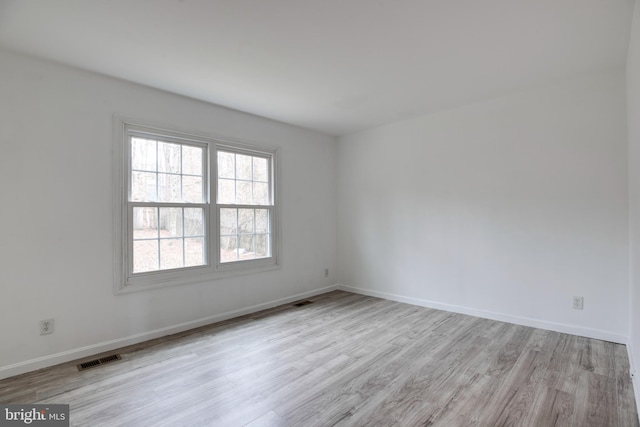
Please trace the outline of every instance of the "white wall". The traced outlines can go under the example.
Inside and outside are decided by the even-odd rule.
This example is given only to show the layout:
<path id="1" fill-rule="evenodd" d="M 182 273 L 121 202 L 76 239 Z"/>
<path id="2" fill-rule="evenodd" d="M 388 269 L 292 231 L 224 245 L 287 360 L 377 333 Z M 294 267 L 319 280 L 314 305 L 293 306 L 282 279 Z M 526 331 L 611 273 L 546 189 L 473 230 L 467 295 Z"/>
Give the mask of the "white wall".
<path id="1" fill-rule="evenodd" d="M 448 111 L 405 121 L 339 138 L 338 158 L 338 207 L 339 279 L 344 288 L 407 302 L 626 343 L 628 320 L 627 168 L 624 70 L 613 70 Z M 572 310 L 573 295 L 584 296 L 584 311 Z"/>
<path id="2" fill-rule="evenodd" d="M 0 377 L 9 375 L 189 327 L 308 294 L 316 293 L 333 284 L 336 267 L 336 139 L 254 116 L 70 68 L 0 51 L 0 288 Z M 202 133 L 231 137 L 280 148 L 283 248 L 282 269 L 272 272 L 165 289 L 113 296 L 112 166 L 112 120 L 115 113 Z M 55 334 L 39 337 L 39 319 L 55 318 Z M 324 278 L 324 268 L 330 268 L 330 277 Z"/>
<path id="3" fill-rule="evenodd" d="M 630 335 L 628 346 L 632 371 L 640 369 L 640 3 L 636 0 L 630 44 L 627 61 L 627 118 L 629 149 L 629 186 L 630 248 L 630 270 L 631 274 L 629 303 L 630 309 Z M 634 385 L 637 407 L 640 408 L 640 384 L 637 373 L 634 377 Z"/>

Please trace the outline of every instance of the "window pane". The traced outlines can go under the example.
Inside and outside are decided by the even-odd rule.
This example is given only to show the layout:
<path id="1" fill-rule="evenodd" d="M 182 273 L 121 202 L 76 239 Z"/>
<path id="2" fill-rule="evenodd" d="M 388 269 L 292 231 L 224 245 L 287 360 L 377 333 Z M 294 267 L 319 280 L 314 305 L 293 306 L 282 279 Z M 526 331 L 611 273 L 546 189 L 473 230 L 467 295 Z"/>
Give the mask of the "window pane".
<path id="1" fill-rule="evenodd" d="M 220 235 L 235 235 L 237 232 L 237 209 L 229 209 L 225 208 L 220 210 Z"/>
<path id="2" fill-rule="evenodd" d="M 236 181 L 236 199 L 235 203 L 240 204 L 252 204 L 252 191 L 251 182 L 245 181 Z"/>
<path id="3" fill-rule="evenodd" d="M 202 194 L 203 196 L 202 178 L 193 176 L 182 176 L 182 193 L 184 202 L 193 203 L 202 203 L 203 199 Z"/>
<path id="4" fill-rule="evenodd" d="M 256 233 L 265 233 L 269 232 L 269 211 L 266 209 L 256 209 L 256 216 L 255 220 L 256 228 Z"/>
<path id="5" fill-rule="evenodd" d="M 130 201 L 156 201 L 156 173 L 139 172 L 133 171 L 131 174 L 131 190 Z"/>
<path id="6" fill-rule="evenodd" d="M 185 266 L 197 266 L 205 264 L 204 257 L 204 238 L 184 238 L 185 250 Z"/>
<path id="7" fill-rule="evenodd" d="M 164 270 L 174 268 L 179 268 L 183 266 L 183 239 L 160 239 L 160 269 Z"/>
<path id="8" fill-rule="evenodd" d="M 240 235 L 240 241 L 239 245 L 238 252 L 240 259 L 250 259 L 254 258 L 254 235 Z"/>
<path id="9" fill-rule="evenodd" d="M 177 144 L 162 142 L 158 142 L 158 171 L 162 172 L 177 173 L 181 173 L 181 145 Z"/>
<path id="10" fill-rule="evenodd" d="M 155 271 L 159 269 L 158 260 L 158 240 L 142 240 L 133 242 L 133 272 L 135 273 L 151 271 Z"/>
<path id="11" fill-rule="evenodd" d="M 209 183 L 216 186 L 210 190 L 217 190 L 217 184 L 212 181 L 218 177 L 209 175 L 208 145 L 206 141 L 182 142 L 169 136 L 146 135 L 144 129 L 127 124 L 127 132 L 131 132 L 127 145 L 129 158 L 128 164 L 127 185 L 129 189 L 127 212 L 132 213 L 126 219 L 125 230 L 131 252 L 128 259 L 130 271 L 137 273 L 206 265 L 210 259 L 208 255 L 210 248 L 207 214 L 209 201 Z M 236 153 L 220 153 L 219 158 L 219 169 L 222 177 L 228 181 L 221 186 L 228 203 L 236 203 Z M 234 222 L 228 225 L 231 239 L 226 242 L 226 257 L 238 259 L 237 210 L 232 210 Z M 133 136 L 139 133 L 144 137 Z M 216 235 L 220 230 L 211 233 Z"/>
<path id="12" fill-rule="evenodd" d="M 231 204 L 235 203 L 235 181 L 227 179 L 218 179 L 218 192 L 217 197 L 218 203 L 225 204 Z"/>
<path id="13" fill-rule="evenodd" d="M 224 204 L 267 205 L 272 204 L 270 181 L 270 158 L 256 157 L 249 155 L 218 151 L 218 158 L 217 203 Z"/>
<path id="14" fill-rule="evenodd" d="M 238 219 L 239 233 L 254 233 L 254 209 L 238 209 Z"/>
<path id="15" fill-rule="evenodd" d="M 218 151 L 218 177 L 223 178 L 235 179 L 235 154 L 226 152 Z"/>
<path id="16" fill-rule="evenodd" d="M 252 157 L 246 155 L 236 154 L 236 179 L 252 180 Z"/>
<path id="17" fill-rule="evenodd" d="M 160 237 L 182 237 L 182 208 L 160 208 Z"/>
<path id="18" fill-rule="evenodd" d="M 222 263 L 226 262 L 235 261 L 238 259 L 237 248 L 237 237 L 220 237 L 220 258 Z"/>
<path id="19" fill-rule="evenodd" d="M 158 225 L 157 208 L 153 207 L 133 207 L 133 239 L 158 239 Z"/>
<path id="20" fill-rule="evenodd" d="M 158 201 L 163 202 L 181 202 L 181 175 L 158 174 Z"/>
<path id="21" fill-rule="evenodd" d="M 202 176 L 203 148 L 184 145 L 182 148 L 182 173 L 192 175 Z"/>
<path id="22" fill-rule="evenodd" d="M 270 257 L 270 249 L 268 244 L 269 242 L 269 235 L 255 235 L 256 249 L 256 255 L 255 253 L 256 258 Z"/>
<path id="23" fill-rule="evenodd" d="M 268 160 L 264 158 L 254 157 L 253 160 L 253 181 L 259 181 L 268 182 Z"/>
<path id="24" fill-rule="evenodd" d="M 200 208 L 184 208 L 184 236 L 204 236 L 204 220 L 203 222 L 204 209 Z"/>
<path id="25" fill-rule="evenodd" d="M 131 168 L 135 170 L 156 171 L 156 141 L 133 137 L 131 140 Z"/>
<path id="26" fill-rule="evenodd" d="M 269 187 L 267 183 L 253 182 L 253 204 L 264 205 L 269 205 Z"/>

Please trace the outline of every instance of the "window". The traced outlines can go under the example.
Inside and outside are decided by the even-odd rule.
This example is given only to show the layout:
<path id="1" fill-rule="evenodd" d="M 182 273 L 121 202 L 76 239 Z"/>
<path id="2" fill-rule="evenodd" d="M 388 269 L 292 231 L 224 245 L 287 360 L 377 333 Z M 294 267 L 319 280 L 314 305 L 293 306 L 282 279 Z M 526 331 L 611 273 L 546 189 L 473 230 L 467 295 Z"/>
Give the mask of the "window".
<path id="1" fill-rule="evenodd" d="M 132 273 L 137 273 L 206 265 L 206 253 L 205 246 L 207 235 L 204 224 L 208 207 L 204 202 L 206 195 L 204 181 L 206 145 L 197 145 L 178 142 L 173 139 L 138 135 L 130 132 L 129 143 L 129 195 L 128 202 L 132 244 L 131 257 Z"/>
<path id="2" fill-rule="evenodd" d="M 226 148 L 222 148 L 217 151 L 217 206 L 220 223 L 219 231 L 220 239 L 220 262 L 224 263 L 252 259 L 266 258 L 271 256 L 271 234 L 270 219 L 273 215 L 273 207 L 270 180 L 271 172 L 270 163 L 270 157 L 262 155 L 255 155 Z"/>
<path id="3" fill-rule="evenodd" d="M 117 259 L 119 271 L 116 288 L 118 292 L 197 281 L 277 266 L 275 170 L 275 151 L 249 145 L 180 133 L 131 123 L 116 118 L 117 128 L 116 151 L 121 159 L 117 166 L 118 202 L 121 211 L 116 220 Z"/>

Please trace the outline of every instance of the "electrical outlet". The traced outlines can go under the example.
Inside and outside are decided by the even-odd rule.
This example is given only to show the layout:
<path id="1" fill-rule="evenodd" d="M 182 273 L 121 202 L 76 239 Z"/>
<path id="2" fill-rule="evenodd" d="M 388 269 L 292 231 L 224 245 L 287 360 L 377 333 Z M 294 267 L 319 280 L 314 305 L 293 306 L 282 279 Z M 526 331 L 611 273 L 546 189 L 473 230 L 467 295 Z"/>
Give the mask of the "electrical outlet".
<path id="1" fill-rule="evenodd" d="M 48 319 L 44 320 L 40 320 L 40 335 L 44 335 L 51 334 L 54 332 L 54 319 Z"/>
<path id="2" fill-rule="evenodd" d="M 581 296 L 574 296 L 573 299 L 573 309 L 582 310 L 583 308 L 583 297 Z"/>
<path id="3" fill-rule="evenodd" d="M 327 268 L 325 268 L 324 272 L 324 276 L 327 277 L 329 276 L 329 269 Z"/>

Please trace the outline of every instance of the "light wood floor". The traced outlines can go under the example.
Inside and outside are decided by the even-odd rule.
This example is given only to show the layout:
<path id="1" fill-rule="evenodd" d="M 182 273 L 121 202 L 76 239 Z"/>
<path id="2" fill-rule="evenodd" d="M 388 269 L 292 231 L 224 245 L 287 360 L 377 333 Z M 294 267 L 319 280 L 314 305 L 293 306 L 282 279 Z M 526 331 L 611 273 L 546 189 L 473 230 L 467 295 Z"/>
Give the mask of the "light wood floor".
<path id="1" fill-rule="evenodd" d="M 71 425 L 82 426 L 359 426 L 423 425 L 452 426 L 639 426 L 628 370 L 626 348 L 622 345 L 451 313 L 337 291 L 310 299 L 315 303 L 300 307 L 284 306 L 120 350 L 123 360 L 80 372 L 70 363 L 0 381 L 0 403 L 70 403 Z"/>

